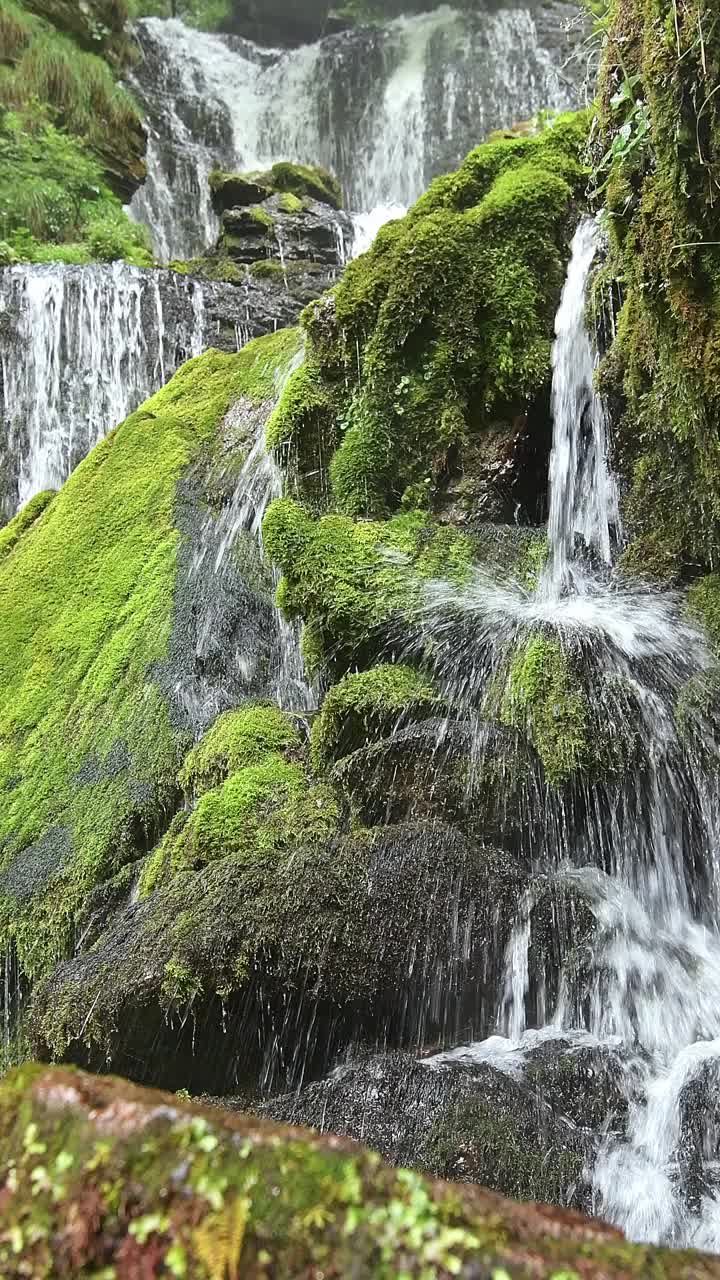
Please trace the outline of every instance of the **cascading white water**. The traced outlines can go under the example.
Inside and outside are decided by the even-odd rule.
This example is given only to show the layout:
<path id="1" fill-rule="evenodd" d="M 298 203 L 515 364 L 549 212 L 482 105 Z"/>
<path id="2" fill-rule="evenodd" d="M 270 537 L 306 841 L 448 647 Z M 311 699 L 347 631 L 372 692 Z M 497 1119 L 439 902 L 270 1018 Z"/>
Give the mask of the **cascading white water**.
<path id="1" fill-rule="evenodd" d="M 617 489 L 608 461 L 607 418 L 605 408 L 593 384 L 596 361 L 585 323 L 585 290 L 600 238 L 596 222 L 583 220 L 573 240 L 569 270 L 556 321 L 556 339 L 553 352 L 552 410 L 554 430 L 549 472 L 550 486 L 550 508 L 548 530 L 550 554 L 542 585 L 547 596 L 557 597 L 566 589 L 582 594 L 588 581 L 579 569 L 583 561 L 577 549 L 606 567 L 610 566 L 613 534 L 619 534 L 619 515 Z"/>
<path id="2" fill-rule="evenodd" d="M 618 753 L 605 780 L 578 782 L 574 791 L 554 790 L 540 773 L 527 777 L 520 823 L 524 857 L 538 869 L 508 942 L 498 1004 L 499 1037 L 455 1051 L 464 1061 L 494 1061 L 521 1074 L 525 1054 L 542 1038 L 565 1043 L 584 1037 L 615 1052 L 626 1082 L 629 1117 L 624 1134 L 600 1139 L 588 1174 L 597 1213 L 619 1224 L 635 1240 L 720 1249 L 720 1131 L 714 1101 L 720 1076 L 720 781 L 717 774 L 718 734 L 711 712 L 713 661 L 678 596 L 623 584 L 612 568 L 614 545 L 619 536 L 617 493 L 607 456 L 606 416 L 592 385 L 594 358 L 585 323 L 585 296 L 598 244 L 597 228 L 587 221 L 578 229 L 557 321 L 552 402 L 554 417 L 547 565 L 534 592 L 514 584 L 496 585 L 480 574 L 461 592 L 444 582 L 431 586 L 422 622 L 426 630 L 424 652 L 433 661 L 438 685 L 471 716 L 486 717 L 496 711 L 515 655 L 538 633 L 571 657 L 581 680 L 588 731 Z M 567 946 L 549 993 L 547 963 L 533 952 L 534 917 L 549 889 L 570 896 L 588 915 L 590 934 Z"/>
<path id="3" fill-rule="evenodd" d="M 40 490 L 60 487 L 76 464 L 102 437 L 159 388 L 185 359 L 202 352 L 205 340 L 204 294 L 200 284 L 168 272 L 148 271 L 119 263 L 81 267 L 56 264 L 11 267 L 0 271 L 0 311 L 4 318 L 0 338 L 0 413 L 8 438 L 10 459 L 16 469 L 14 491 L 5 495 L 6 516 Z"/>
<path id="4" fill-rule="evenodd" d="M 415 201 L 433 175 L 451 168 L 492 129 L 526 118 L 543 109 L 567 109 L 579 104 L 581 72 L 557 69 L 569 60 L 573 42 L 563 29 L 567 8 L 559 8 L 554 27 L 541 29 L 537 11 L 530 7 L 494 7 L 473 17 L 443 6 L 434 11 L 351 32 L 288 51 L 262 49 L 239 38 L 193 32 L 176 20 L 146 19 L 136 25 L 143 58 L 132 77 L 132 87 L 144 106 L 150 137 L 149 178 L 130 206 L 134 215 L 150 226 L 159 256 L 166 260 L 190 257 L 205 249 L 218 233 L 206 180 L 212 167 L 262 169 L 281 159 L 321 164 L 339 174 L 349 206 L 363 220 L 374 209 L 374 223 Z M 357 234 L 366 245 L 369 224 L 361 220 Z"/>

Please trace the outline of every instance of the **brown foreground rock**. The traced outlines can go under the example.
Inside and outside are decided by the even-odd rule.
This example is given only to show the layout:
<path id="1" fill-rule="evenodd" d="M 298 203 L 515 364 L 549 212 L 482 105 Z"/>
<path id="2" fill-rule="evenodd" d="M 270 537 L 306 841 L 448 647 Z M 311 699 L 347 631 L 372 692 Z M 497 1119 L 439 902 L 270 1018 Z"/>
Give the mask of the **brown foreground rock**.
<path id="1" fill-rule="evenodd" d="M 568 1211 L 512 1202 L 478 1187 L 437 1182 L 385 1165 L 379 1157 L 354 1143 L 207 1108 L 110 1078 L 97 1078 L 73 1070 L 27 1066 L 8 1075 L 0 1087 L 0 1274 L 4 1279 L 151 1280 L 155 1277 L 186 1277 L 190 1280 L 334 1280 L 339 1277 L 434 1280 L 458 1276 L 471 1280 L 619 1280 L 643 1276 L 657 1280 L 709 1280 L 720 1275 L 720 1259 L 628 1245 L 614 1229 Z"/>

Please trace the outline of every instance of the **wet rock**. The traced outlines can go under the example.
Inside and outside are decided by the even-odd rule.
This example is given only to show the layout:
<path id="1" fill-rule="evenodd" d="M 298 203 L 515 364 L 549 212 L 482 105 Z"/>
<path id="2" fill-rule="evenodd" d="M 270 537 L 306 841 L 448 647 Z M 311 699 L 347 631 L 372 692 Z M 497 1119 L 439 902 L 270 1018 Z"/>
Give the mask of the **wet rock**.
<path id="1" fill-rule="evenodd" d="M 486 1044 L 422 1060 L 404 1052 L 364 1057 L 338 1067 L 328 1078 L 260 1106 L 258 1114 L 360 1139 L 392 1162 L 454 1180 L 481 1182 L 504 1194 L 590 1209 L 591 1199 L 587 1176 L 598 1144 L 610 1130 L 622 1134 L 627 1120 L 626 1070 L 615 1052 L 599 1046 L 559 1039 L 521 1049 L 497 1037 Z"/>
<path id="2" fill-rule="evenodd" d="M 720 1259 L 626 1244 L 619 1231 L 570 1211 L 512 1202 L 479 1187 L 453 1187 L 390 1168 L 358 1144 L 220 1111 L 110 1079 L 101 1079 L 65 1069 L 28 1066 L 7 1076 L 0 1089 L 4 1122 L 0 1136 L 0 1162 L 13 1173 L 5 1179 L 0 1198 L 0 1267 L 7 1280 L 31 1275 L 65 1280 L 113 1267 L 118 1275 L 210 1274 L 211 1267 L 254 1280 L 270 1272 L 278 1280 L 318 1274 L 358 1278 L 403 1275 L 416 1279 L 431 1273 L 439 1280 L 525 1279 L 629 1280 L 650 1275 L 659 1280 L 718 1280 Z"/>
<path id="3" fill-rule="evenodd" d="M 457 1041 L 463 1027 L 487 1027 L 493 1013 L 496 965 L 520 891 L 516 876 L 499 853 L 468 840 L 448 826 L 421 823 L 371 831 L 308 846 L 302 840 L 282 853 L 246 859 L 226 857 L 198 872 L 187 871 L 139 902 L 130 892 L 94 945 L 60 966 L 36 992 L 31 1018 L 34 1052 L 94 1066 L 106 1064 L 136 1078 L 222 1094 L 241 1087 L 281 1088 L 324 1071 L 353 1042 L 405 1045 Z"/>

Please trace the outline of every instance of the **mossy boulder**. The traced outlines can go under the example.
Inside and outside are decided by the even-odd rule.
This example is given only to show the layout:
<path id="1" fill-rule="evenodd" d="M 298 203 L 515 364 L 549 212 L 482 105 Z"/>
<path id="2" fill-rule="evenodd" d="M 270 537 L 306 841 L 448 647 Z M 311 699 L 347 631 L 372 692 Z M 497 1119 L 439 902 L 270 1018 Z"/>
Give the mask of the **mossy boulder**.
<path id="1" fill-rule="evenodd" d="M 494 1011 L 494 974 L 521 889 L 517 872 L 498 852 L 439 822 L 384 827 L 327 840 L 299 812 L 293 840 L 258 850 L 251 858 L 233 853 L 212 860 L 202 870 L 185 869 L 140 899 L 129 883 L 99 932 L 91 928 L 88 947 L 60 966 L 35 992 L 29 1026 L 35 1053 L 95 1066 L 107 1062 L 133 1077 L 217 1093 L 287 1087 L 299 1077 L 326 1072 L 339 1053 L 358 1038 L 374 1043 L 411 1044 L 455 1038 L 461 1017 L 486 1026 Z M 224 1027 L 229 1028 L 222 1055 L 216 1049 Z"/>
<path id="2" fill-rule="evenodd" d="M 539 1280 L 641 1280 L 717 1280 L 720 1262 L 706 1255 L 628 1245 L 616 1230 L 571 1212 L 514 1203 L 476 1187 L 453 1187 L 384 1165 L 380 1157 L 357 1144 L 193 1104 L 178 1097 L 64 1069 L 27 1066 L 7 1077 L 0 1088 L 3 1123 L 0 1138 L 0 1160 L 6 1172 L 0 1209 L 0 1265 L 8 1280 L 31 1274 L 39 1280 L 69 1280 L 83 1274 L 169 1274 L 209 1280 L 224 1273 L 259 1280 L 271 1272 L 279 1280 L 322 1271 L 324 1275 L 445 1280 L 524 1280 L 531 1274 Z"/>
<path id="3" fill-rule="evenodd" d="M 338 824 L 338 804 L 331 787 L 310 777 L 303 761 L 300 738 L 289 717 L 273 706 L 257 706 L 225 712 L 186 759 L 178 779 L 189 801 L 194 796 L 194 808 L 182 810 L 144 867 L 139 883 L 140 896 L 146 896 L 163 880 L 229 856 L 244 860 L 296 846 L 298 832 L 302 832 L 305 844 L 335 835 Z"/>
<path id="4" fill-rule="evenodd" d="M 305 317 L 310 375 L 315 385 L 307 415 L 301 397 L 289 395 L 273 425 L 273 440 L 299 451 L 299 482 L 302 487 L 307 449 L 301 438 L 306 428 L 313 432 L 317 404 L 329 405 L 323 466 L 335 505 L 348 515 L 388 515 L 422 491 L 430 506 L 452 476 L 462 473 L 484 431 L 502 421 L 510 431 L 546 431 L 552 327 L 562 285 L 574 204 L 587 178 L 581 161 L 588 120 L 566 116 L 539 136 L 486 143 L 472 152 L 458 172 L 436 181 L 405 218 L 384 226 L 369 253 L 351 263 L 334 295 L 311 306 Z"/>
<path id="5" fill-rule="evenodd" d="M 561 1038 L 524 1049 L 498 1037 L 488 1044 L 463 1046 L 446 1055 L 431 1054 L 420 1059 L 408 1053 L 360 1054 L 321 1081 L 258 1107 L 261 1116 L 361 1139 L 393 1163 L 461 1182 L 476 1182 L 523 1200 L 544 1200 L 591 1211 L 592 1201 L 588 1176 L 599 1145 L 611 1132 L 616 1138 L 625 1132 L 628 1113 L 625 1066 L 620 1055 L 606 1049 Z"/>
<path id="6" fill-rule="evenodd" d="M 193 578 L 193 555 L 214 527 L 212 504 L 223 500 L 216 473 L 237 469 L 274 404 L 276 383 L 297 351 L 298 335 L 290 330 L 260 341 L 231 356 L 212 351 L 184 366 L 170 383 L 97 446 L 54 498 L 38 498 L 3 531 L 0 564 L 0 686 L 0 934 L 27 978 L 49 970 L 72 945 L 76 915 L 93 888 L 153 846 L 183 802 L 178 773 L 189 747 L 216 713 L 249 697 L 267 696 L 269 655 L 276 623 L 271 601 L 255 571 L 253 545 L 243 546 L 244 561 L 229 557 L 223 574 Z M 232 656 L 244 644 L 253 659 L 242 675 Z M 210 641 L 201 637 L 213 609 Z"/>
<path id="7" fill-rule="evenodd" d="M 354 521 L 346 515 L 329 514 L 316 521 L 296 502 L 287 497 L 270 505 L 262 531 L 268 555 L 284 570 L 276 599 L 288 616 L 302 618 L 305 624 L 303 644 L 306 662 L 312 671 L 327 666 L 338 675 L 354 665 L 362 666 L 382 654 L 395 627 L 404 622 L 421 599 L 424 582 L 442 574 L 461 581 L 471 566 L 475 545 L 473 539 L 452 529 L 438 528 L 426 514 L 415 510 L 386 521 Z"/>
<path id="8" fill-rule="evenodd" d="M 562 638 L 547 632 L 537 631 L 522 642 L 512 658 L 499 709 L 500 722 L 525 734 L 534 747 L 542 764 L 545 778 L 553 786 L 559 786 L 580 775 L 609 778 L 622 776 L 637 753 L 635 706 L 631 686 L 617 679 L 609 679 L 603 683 L 603 674 L 591 663 L 587 672 L 584 668 L 582 647 L 564 643 Z M 590 688 L 593 677 L 600 677 L 601 687 Z"/>
<path id="9" fill-rule="evenodd" d="M 442 705 L 430 681 L 411 667 L 399 664 L 380 664 L 367 671 L 348 675 L 328 692 L 312 730 L 312 753 L 317 768 L 331 764 L 374 739 L 389 735 L 404 722 L 423 719 L 437 713 Z"/>
<path id="10" fill-rule="evenodd" d="M 310 200 L 325 204 L 336 210 L 343 208 L 343 194 L 337 179 L 326 170 L 320 167 L 287 162 L 278 162 L 267 171 L 239 174 L 216 170 L 211 173 L 209 180 L 215 209 L 218 214 L 235 207 L 257 205 L 273 195 L 291 195 L 299 204 L 289 206 L 287 212 L 298 211 L 303 208 L 303 200 Z"/>

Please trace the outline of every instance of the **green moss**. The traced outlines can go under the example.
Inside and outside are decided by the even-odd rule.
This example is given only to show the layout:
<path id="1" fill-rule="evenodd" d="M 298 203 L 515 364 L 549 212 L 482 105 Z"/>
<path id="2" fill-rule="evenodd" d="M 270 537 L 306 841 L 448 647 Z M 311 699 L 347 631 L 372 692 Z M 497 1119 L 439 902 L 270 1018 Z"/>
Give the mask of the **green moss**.
<path id="1" fill-rule="evenodd" d="M 462 470 L 463 452 L 491 423 L 523 415 L 549 382 L 552 323 L 562 286 L 573 202 L 586 180 L 581 161 L 587 119 L 566 116 L 535 137 L 504 140 L 478 147 L 455 175 L 437 181 L 406 217 L 383 228 L 369 253 L 350 264 L 334 294 L 310 306 L 303 319 L 309 339 L 307 376 L 315 383 L 310 399 L 331 406 L 333 425 L 325 430 L 328 456 L 322 461 L 338 508 L 350 515 L 387 515 L 422 486 L 431 504 L 452 469 Z M 301 430 L 291 433 L 302 456 Z"/>
<path id="2" fill-rule="evenodd" d="M 270 506 L 263 525 L 266 550 L 284 572 L 276 600 L 289 617 L 302 618 L 311 636 L 304 653 L 315 669 L 322 661 L 340 673 L 355 665 L 363 666 L 383 648 L 390 619 L 412 611 L 420 599 L 423 582 L 441 573 L 461 582 L 469 571 L 474 549 L 473 539 L 452 529 L 435 527 L 424 512 L 408 512 L 385 522 L 355 522 L 345 515 L 330 514 L 315 522 L 305 510 L 290 499 L 280 499 Z"/>
<path id="3" fill-rule="evenodd" d="M 119 198 L 114 195 L 103 178 L 103 165 L 87 151 L 86 145 L 42 119 L 30 118 L 27 113 L 7 112 L 0 121 L 0 235 L 6 238 L 14 259 L 38 262 L 57 260 L 82 263 L 123 258 L 139 266 L 151 266 L 152 260 L 146 229 L 128 219 Z"/>
<path id="4" fill-rule="evenodd" d="M 282 193 L 279 198 L 279 205 L 282 211 L 288 214 L 295 214 L 303 212 L 304 207 L 302 199 L 292 192 L 288 191 Z"/>
<path id="5" fill-rule="evenodd" d="M 504 723 L 526 733 L 534 745 L 542 762 L 548 781 L 555 785 L 563 783 L 579 770 L 587 768 L 591 759 L 592 749 L 589 737 L 589 710 L 585 696 L 570 662 L 559 641 L 536 633 L 513 660 L 501 710 L 501 718 Z"/>
<path id="6" fill-rule="evenodd" d="M 0 530 L 0 560 L 10 554 L 26 531 L 36 522 L 54 499 L 56 490 L 47 490 L 32 497 L 10 522 Z"/>
<path id="7" fill-rule="evenodd" d="M 568 1280 L 581 1273 L 585 1280 L 717 1280 L 719 1266 L 706 1255 L 629 1244 L 596 1224 L 588 1228 L 566 1217 L 520 1208 L 476 1187 L 450 1186 L 389 1165 L 361 1146 L 202 1106 L 175 1095 L 143 1090 L 111 1078 L 95 1078 L 69 1070 L 26 1065 L 2 1082 L 0 1160 L 12 1172 L 0 1210 L 0 1265 L 9 1279 L 27 1273 L 39 1280 L 67 1280 L 82 1275 L 120 1273 L 130 1256 L 140 1269 L 205 1280 L 224 1275 L 260 1280 L 270 1272 L 278 1280 L 314 1273 L 373 1276 L 374 1280 L 466 1280 L 481 1274 L 496 1280 L 523 1280 L 530 1273 L 539 1280 Z"/>
<path id="8" fill-rule="evenodd" d="M 290 194 L 301 200 L 307 198 L 331 205 L 335 210 L 343 207 L 343 194 L 339 182 L 326 170 L 318 166 L 311 166 L 287 162 L 281 162 L 272 166 L 269 172 L 258 177 L 258 181 L 266 183 L 274 192 Z"/>
<path id="9" fill-rule="evenodd" d="M 430 682 L 411 667 L 387 663 L 376 666 L 369 671 L 348 675 L 329 691 L 312 729 L 312 751 L 314 764 L 317 769 L 332 763 L 376 738 L 389 735 L 402 719 L 421 719 L 438 712 L 441 704 Z"/>
<path id="10" fill-rule="evenodd" d="M 701 622 L 707 635 L 715 649 L 720 650 L 720 575 L 714 574 L 705 576 L 694 583 L 691 587 L 688 594 L 688 604 L 691 615 Z"/>
<path id="11" fill-rule="evenodd" d="M 494 1097 L 490 1089 L 488 1098 L 474 1097 L 458 1103 L 433 1124 L 424 1148 L 425 1166 L 451 1178 L 457 1173 L 458 1135 L 463 1135 L 461 1166 L 466 1177 L 483 1184 L 502 1188 L 505 1194 L 524 1201 L 538 1201 L 558 1204 L 567 1203 L 568 1190 L 580 1181 L 587 1156 L 580 1143 L 574 1146 L 570 1140 L 565 1149 L 549 1144 L 541 1146 L 529 1139 L 527 1118 L 524 1114 L 516 1115 L 510 1100 Z"/>
<path id="12" fill-rule="evenodd" d="M 599 187 L 608 212 L 611 246 L 610 269 L 626 299 L 601 379 L 617 410 L 617 460 L 630 486 L 626 516 L 633 541 L 625 561 L 631 569 L 665 579 L 716 565 L 720 531 L 720 448 L 715 427 L 720 411 L 720 347 L 717 318 L 720 311 L 720 273 L 718 269 L 716 193 L 720 177 L 720 104 L 714 90 L 720 65 L 720 37 L 713 0 L 696 0 L 679 7 L 670 0 L 612 0 L 601 77 Z"/>
<path id="13" fill-rule="evenodd" d="M 260 206 L 252 206 L 243 211 L 245 215 L 252 223 L 267 229 L 273 227 L 273 219 L 269 212 Z"/>
<path id="14" fill-rule="evenodd" d="M 537 631 L 520 647 L 513 658 L 501 695 L 498 711 L 500 722 L 524 734 L 533 745 L 542 763 L 546 779 L 553 786 L 561 786 L 578 774 L 608 780 L 623 774 L 634 759 L 638 746 L 635 729 L 637 710 L 634 705 L 632 688 L 617 680 L 607 681 L 592 689 L 586 688 L 578 654 L 567 652 L 559 638 Z M 493 688 L 489 694 L 491 704 L 498 693 Z"/>
<path id="15" fill-rule="evenodd" d="M 185 760 L 178 780 L 187 794 L 200 793 L 219 783 L 229 775 L 246 766 L 260 764 L 270 755 L 277 754 L 300 745 L 298 732 L 287 715 L 274 705 L 259 705 L 228 712 L 221 716 Z"/>
<path id="16" fill-rule="evenodd" d="M 198 456 L 208 456 L 228 406 L 242 395 L 264 404 L 274 396 L 275 378 L 296 351 L 297 333 L 288 330 L 253 343 L 232 357 L 212 351 L 184 366 L 170 383 L 99 445 L 0 562 L 0 688 L 0 848 L 0 937 L 15 940 L 22 969 L 30 975 L 50 968 L 71 941 L 74 914 L 92 887 L 137 855 L 136 832 L 157 823 L 166 807 L 176 804 L 176 776 L 188 744 L 185 733 L 173 728 L 154 673 L 166 654 L 173 617 L 174 584 L 180 537 L 174 518 L 178 482 Z M 85 779 L 88 760 L 99 762 Z M 119 766 L 112 764 L 121 745 Z"/>

